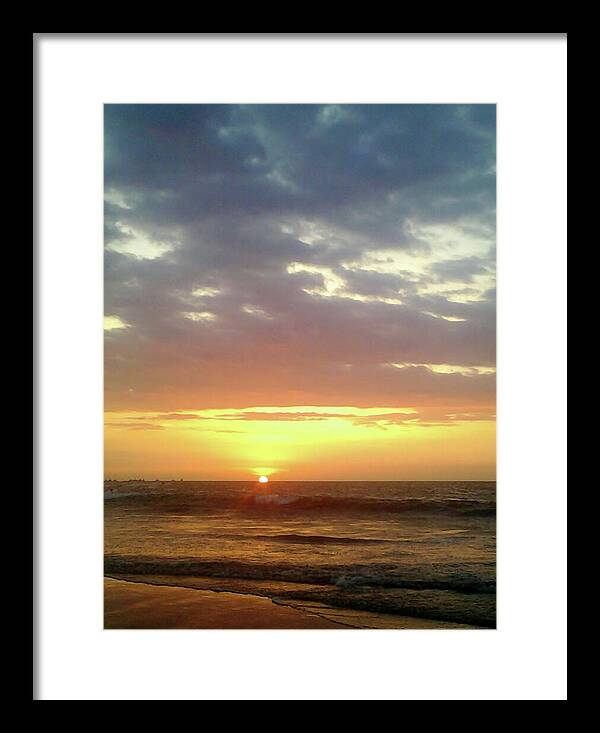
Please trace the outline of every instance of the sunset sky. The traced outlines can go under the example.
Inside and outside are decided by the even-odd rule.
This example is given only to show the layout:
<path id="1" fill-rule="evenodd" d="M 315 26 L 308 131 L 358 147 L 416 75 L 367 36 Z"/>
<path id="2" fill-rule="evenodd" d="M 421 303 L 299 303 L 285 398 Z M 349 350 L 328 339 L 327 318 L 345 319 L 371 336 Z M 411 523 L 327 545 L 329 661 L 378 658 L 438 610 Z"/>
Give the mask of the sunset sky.
<path id="1" fill-rule="evenodd" d="M 105 110 L 105 456 L 106 478 L 253 479 L 261 473 L 280 480 L 495 479 L 495 107 L 491 105 L 224 105 L 106 105 Z"/>

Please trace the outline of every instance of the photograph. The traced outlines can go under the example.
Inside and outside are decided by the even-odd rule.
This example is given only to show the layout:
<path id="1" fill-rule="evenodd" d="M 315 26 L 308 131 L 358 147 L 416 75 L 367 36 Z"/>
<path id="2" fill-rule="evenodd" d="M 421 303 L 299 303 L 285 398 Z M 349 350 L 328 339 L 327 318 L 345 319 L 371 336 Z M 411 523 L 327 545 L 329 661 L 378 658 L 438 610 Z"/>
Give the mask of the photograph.
<path id="1" fill-rule="evenodd" d="M 103 103 L 104 339 L 103 630 L 148 629 L 447 630 L 496 630 L 496 103 L 436 103 Z"/>

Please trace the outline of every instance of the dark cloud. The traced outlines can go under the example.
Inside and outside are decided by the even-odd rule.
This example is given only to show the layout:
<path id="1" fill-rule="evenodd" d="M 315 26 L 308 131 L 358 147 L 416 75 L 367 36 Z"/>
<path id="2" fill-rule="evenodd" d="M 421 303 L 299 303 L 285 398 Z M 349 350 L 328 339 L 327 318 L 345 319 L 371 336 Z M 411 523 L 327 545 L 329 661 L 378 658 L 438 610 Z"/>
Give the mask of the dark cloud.
<path id="1" fill-rule="evenodd" d="M 488 260 L 478 257 L 471 256 L 466 258 L 436 262 L 431 266 L 430 271 L 434 278 L 438 282 L 451 282 L 472 283 L 476 275 L 482 275 L 490 272 L 490 264 Z"/>
<path id="2" fill-rule="evenodd" d="M 487 404 L 494 400 L 494 378 L 389 367 L 394 363 L 494 366 L 495 362 L 494 244 L 495 190 L 495 110 L 493 106 L 423 105 L 322 106 L 314 105 L 106 105 L 105 110 L 105 238 L 105 313 L 119 318 L 129 327 L 106 332 L 106 403 L 108 409 L 177 410 L 260 405 L 316 404 L 401 405 L 419 400 Z"/>
<path id="3" fill-rule="evenodd" d="M 112 421 L 108 421 L 104 424 L 108 427 L 125 428 L 125 429 L 137 431 L 138 430 L 144 431 L 149 430 L 164 430 L 163 426 L 149 422 Z"/>

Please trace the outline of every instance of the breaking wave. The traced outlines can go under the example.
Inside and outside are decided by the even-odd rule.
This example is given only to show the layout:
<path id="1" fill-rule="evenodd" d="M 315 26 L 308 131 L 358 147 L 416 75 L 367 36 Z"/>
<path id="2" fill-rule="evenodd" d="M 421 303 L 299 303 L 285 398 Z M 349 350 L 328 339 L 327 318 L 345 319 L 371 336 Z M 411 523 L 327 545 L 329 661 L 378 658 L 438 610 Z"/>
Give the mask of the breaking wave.
<path id="1" fill-rule="evenodd" d="M 110 574 L 190 576 L 265 580 L 344 587 L 367 586 L 385 588 L 401 588 L 417 590 L 446 590 L 463 593 L 495 593 L 495 581 L 482 581 L 479 577 L 457 572 L 453 577 L 441 578 L 432 577 L 426 578 L 409 577 L 405 568 L 403 575 L 397 565 L 387 564 L 343 565 L 328 565 L 312 566 L 289 564 L 275 564 L 247 563 L 239 561 L 205 561 L 193 558 L 170 558 L 114 556 L 105 557 L 105 573 Z"/>
<path id="2" fill-rule="evenodd" d="M 334 511 L 338 513 L 353 513 L 360 512 L 398 514 L 398 513 L 455 514 L 481 516 L 493 516 L 497 510 L 495 501 L 472 499 L 439 499 L 419 498 L 393 499 L 370 497 L 346 497 L 326 495 L 300 496 L 269 494 L 252 494 L 240 495 L 236 494 L 188 495 L 184 496 L 168 493 L 160 494 L 113 490 L 105 493 L 105 499 L 112 501 L 129 499 L 134 497 L 137 503 L 144 503 L 149 510 L 153 504 L 161 511 L 188 511 L 212 509 L 264 512 L 305 512 Z"/>

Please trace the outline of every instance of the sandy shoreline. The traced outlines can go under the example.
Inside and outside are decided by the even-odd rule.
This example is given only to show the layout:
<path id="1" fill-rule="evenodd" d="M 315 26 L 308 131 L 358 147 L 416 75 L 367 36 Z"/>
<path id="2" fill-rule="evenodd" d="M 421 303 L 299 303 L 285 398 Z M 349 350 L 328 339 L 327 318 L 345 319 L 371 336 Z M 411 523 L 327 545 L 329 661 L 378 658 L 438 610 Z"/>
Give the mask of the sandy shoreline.
<path id="1" fill-rule="evenodd" d="M 270 599 L 242 594 L 153 585 L 104 577 L 104 629 L 342 629 L 347 627 L 321 618 L 316 615 L 273 603 Z"/>
<path id="2" fill-rule="evenodd" d="M 311 603 L 294 602 L 290 605 L 283 605 L 263 596 L 158 584 L 137 579 L 122 579 L 104 577 L 104 629 L 339 629 L 474 629 L 478 627 L 441 621 L 326 607 Z"/>

